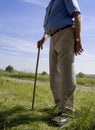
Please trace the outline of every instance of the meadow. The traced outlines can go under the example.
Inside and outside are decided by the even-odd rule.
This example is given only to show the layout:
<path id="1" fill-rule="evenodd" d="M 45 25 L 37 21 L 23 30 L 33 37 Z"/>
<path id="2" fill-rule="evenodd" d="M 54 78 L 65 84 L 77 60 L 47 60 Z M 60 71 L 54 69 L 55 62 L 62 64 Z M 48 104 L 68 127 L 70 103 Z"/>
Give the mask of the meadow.
<path id="1" fill-rule="evenodd" d="M 64 127 L 56 127 L 51 125 L 50 123 L 50 119 L 55 116 L 56 116 L 56 110 L 52 109 L 52 108 L 54 105 L 52 96 L 50 88 L 46 86 L 37 86 L 36 91 L 35 105 L 35 109 L 33 111 L 32 108 L 32 98 L 33 88 L 33 84 L 7 80 L 6 79 L 2 79 L 2 76 L 5 77 L 3 76 L 5 75 L 1 75 L 0 80 L 0 130 L 95 130 L 95 92 L 91 91 L 86 91 L 76 90 L 75 93 L 75 106 L 74 106 L 76 111 L 75 114 L 71 115 L 69 115 L 68 124 Z M 45 74 L 45 80 L 43 75 L 39 75 L 38 78 L 39 80 L 44 81 L 49 81 L 49 76 L 46 76 Z M 87 86 L 91 86 L 90 82 L 92 83 L 89 78 L 89 83 L 85 83 L 90 85 Z M 46 112 L 44 108 L 49 108 L 48 112 L 47 110 Z M 24 79 L 27 79 L 25 76 Z M 94 82 L 93 85 L 94 87 Z"/>
<path id="2" fill-rule="evenodd" d="M 0 71 L 0 76 L 4 77 L 8 77 L 22 79 L 34 80 L 35 74 L 33 73 L 19 72 L 15 72 L 9 73 L 11 72 L 2 71 L 1 73 Z M 90 76 L 86 76 L 80 77 L 81 76 L 76 76 L 76 80 L 78 85 L 80 85 L 90 87 L 88 86 L 93 87 L 95 87 L 95 75 L 94 77 Z M 45 82 L 49 82 L 49 74 L 38 74 L 37 79 L 39 81 Z"/>

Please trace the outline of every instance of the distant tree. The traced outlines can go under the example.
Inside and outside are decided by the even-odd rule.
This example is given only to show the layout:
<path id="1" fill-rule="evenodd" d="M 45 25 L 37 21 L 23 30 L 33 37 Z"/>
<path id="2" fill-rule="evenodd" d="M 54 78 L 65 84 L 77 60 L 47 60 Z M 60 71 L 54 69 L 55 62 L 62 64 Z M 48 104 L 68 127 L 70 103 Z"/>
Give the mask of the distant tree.
<path id="1" fill-rule="evenodd" d="M 49 74 L 45 71 L 44 71 L 40 74 L 42 75 L 46 75 Z"/>
<path id="2" fill-rule="evenodd" d="M 0 68 L 0 72 L 3 72 L 3 69 Z"/>
<path id="3" fill-rule="evenodd" d="M 81 72 L 80 73 L 79 72 L 77 76 L 80 77 L 85 77 L 85 74 Z"/>
<path id="4" fill-rule="evenodd" d="M 5 69 L 5 71 L 9 72 L 13 72 L 14 70 L 14 68 L 10 65 L 8 65 Z"/>

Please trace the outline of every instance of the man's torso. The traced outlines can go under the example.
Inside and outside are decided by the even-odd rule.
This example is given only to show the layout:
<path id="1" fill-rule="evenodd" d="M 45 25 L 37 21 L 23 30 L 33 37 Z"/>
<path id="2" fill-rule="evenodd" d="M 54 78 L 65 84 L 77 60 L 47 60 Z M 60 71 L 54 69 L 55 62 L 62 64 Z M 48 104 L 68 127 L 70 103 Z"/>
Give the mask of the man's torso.
<path id="1" fill-rule="evenodd" d="M 46 9 L 46 14 L 44 24 L 44 28 L 46 33 L 52 32 L 57 29 L 62 28 L 68 25 L 72 25 L 73 23 L 73 19 L 71 15 L 72 12 L 75 11 L 80 11 L 76 0 L 51 0 L 51 1 Z"/>

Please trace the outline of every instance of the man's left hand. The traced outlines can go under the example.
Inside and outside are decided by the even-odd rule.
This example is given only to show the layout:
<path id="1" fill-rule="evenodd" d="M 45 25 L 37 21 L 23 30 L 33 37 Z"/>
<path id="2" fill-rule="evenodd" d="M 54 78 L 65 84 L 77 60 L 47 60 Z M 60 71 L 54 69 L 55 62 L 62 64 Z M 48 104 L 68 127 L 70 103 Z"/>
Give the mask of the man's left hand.
<path id="1" fill-rule="evenodd" d="M 81 41 L 75 41 L 74 50 L 75 55 L 77 56 L 78 55 L 82 55 L 80 54 L 84 51 L 82 47 Z"/>

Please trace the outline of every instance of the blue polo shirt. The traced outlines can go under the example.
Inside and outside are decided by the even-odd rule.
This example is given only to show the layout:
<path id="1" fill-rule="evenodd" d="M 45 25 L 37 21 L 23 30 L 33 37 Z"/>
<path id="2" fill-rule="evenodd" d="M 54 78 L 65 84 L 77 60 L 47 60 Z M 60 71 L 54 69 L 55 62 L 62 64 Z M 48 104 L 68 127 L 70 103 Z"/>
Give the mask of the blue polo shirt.
<path id="1" fill-rule="evenodd" d="M 72 25 L 74 21 L 73 22 L 73 18 L 71 14 L 75 11 L 81 12 L 80 11 L 79 6 L 77 2 L 77 0 L 51 0 L 47 8 L 46 9 L 46 14 L 44 22 L 44 29 L 46 33 L 52 32 L 54 30 L 64 27 L 68 25 Z"/>

